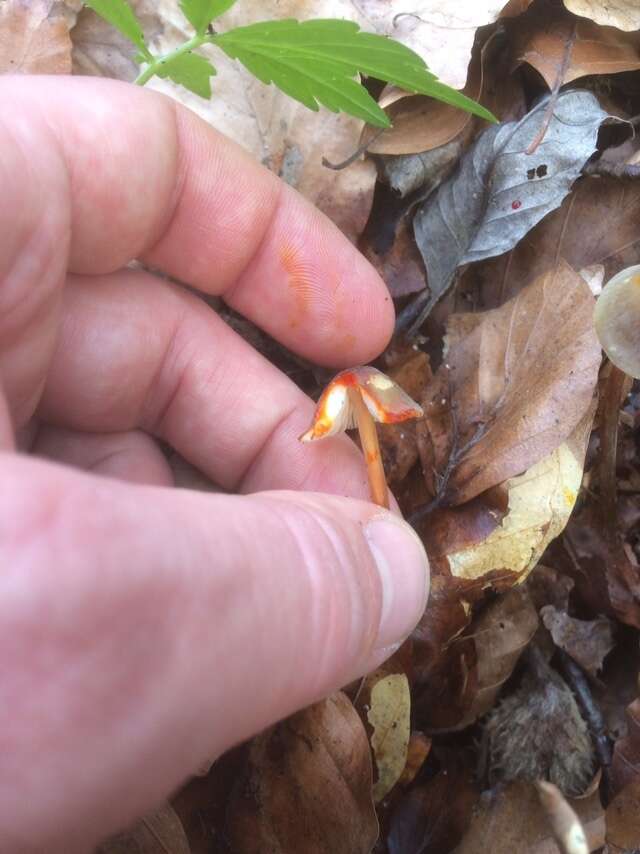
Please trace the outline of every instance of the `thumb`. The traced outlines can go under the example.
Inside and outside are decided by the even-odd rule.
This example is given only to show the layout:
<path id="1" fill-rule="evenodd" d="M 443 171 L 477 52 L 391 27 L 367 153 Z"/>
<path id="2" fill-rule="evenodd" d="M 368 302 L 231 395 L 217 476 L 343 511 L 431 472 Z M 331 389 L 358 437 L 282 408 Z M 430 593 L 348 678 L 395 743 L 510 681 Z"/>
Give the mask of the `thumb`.
<path id="1" fill-rule="evenodd" d="M 6 779 L 12 781 L 0 804 L 0 828 L 13 828 L 12 843 L 47 841 L 49 852 L 71 827 L 77 836 L 79 815 L 88 835 L 97 838 L 156 804 L 203 762 L 283 716 L 314 701 L 375 666 L 410 632 L 424 610 L 428 586 L 428 565 L 422 545 L 412 530 L 398 518 L 367 503 L 333 496 L 285 492 L 227 496 L 128 485 L 0 453 L 4 489 L 0 494 L 0 641 L 7 667 L 0 685 L 0 744 Z"/>

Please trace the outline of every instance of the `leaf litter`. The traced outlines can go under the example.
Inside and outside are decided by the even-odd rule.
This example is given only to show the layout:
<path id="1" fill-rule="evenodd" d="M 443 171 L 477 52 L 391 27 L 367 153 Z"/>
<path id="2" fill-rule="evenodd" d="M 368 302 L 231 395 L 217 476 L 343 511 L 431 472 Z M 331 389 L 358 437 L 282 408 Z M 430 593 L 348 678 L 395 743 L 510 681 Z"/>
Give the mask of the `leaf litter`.
<path id="1" fill-rule="evenodd" d="M 379 364 L 426 406 L 426 419 L 412 427 L 379 431 L 398 502 L 425 542 L 432 566 L 432 596 L 413 636 L 378 674 L 294 715 L 208 767 L 159 812 L 102 846 L 104 851 L 279 852 L 430 854 L 515 851 L 534 854 L 567 849 L 557 817 L 576 814 L 590 850 L 622 851 L 640 843 L 637 821 L 640 785 L 640 465 L 640 393 L 636 384 L 621 404 L 613 465 L 614 526 L 603 515 L 601 462 L 607 375 L 592 328 L 594 293 L 621 268 L 640 263 L 639 139 L 633 133 L 640 114 L 640 17 L 634 0 L 603 4 L 586 0 L 459 3 L 455 11 L 427 1 L 399 11 L 378 0 L 249 3 L 239 0 L 222 19 L 228 28 L 271 18 L 337 17 L 398 38 L 420 51 L 433 71 L 503 118 L 495 128 L 424 98 L 388 89 L 379 102 L 396 124 L 345 170 L 328 170 L 321 162 L 348 160 L 370 130 L 345 115 L 317 115 L 249 77 L 239 65 L 218 57 L 213 98 L 203 101 L 166 80 L 153 85 L 190 107 L 302 192 L 364 248 L 388 282 L 400 310 L 417 295 L 437 308 L 423 321 L 413 307 L 414 336 L 394 340 Z M 0 68 L 4 71 L 101 74 L 131 81 L 138 71 L 131 48 L 78 1 L 4 2 L 0 11 Z M 133 0 L 147 40 L 156 50 L 167 51 L 191 34 L 174 1 Z M 318 392 L 317 374 L 261 335 L 263 351 L 313 394 Z M 547 778 L 565 790 L 543 808 L 535 781 Z M 250 341 L 259 334 L 244 320 L 227 316 Z M 630 121 L 622 134 L 607 116 Z"/>

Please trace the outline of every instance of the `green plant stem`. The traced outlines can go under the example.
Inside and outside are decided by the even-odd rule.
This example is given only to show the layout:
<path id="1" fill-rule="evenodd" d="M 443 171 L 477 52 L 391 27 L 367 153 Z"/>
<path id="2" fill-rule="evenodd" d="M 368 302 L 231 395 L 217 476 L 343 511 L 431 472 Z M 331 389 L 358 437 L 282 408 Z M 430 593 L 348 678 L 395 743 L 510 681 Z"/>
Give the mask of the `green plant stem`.
<path id="1" fill-rule="evenodd" d="M 201 35 L 197 34 L 177 48 L 172 52 L 156 57 L 150 56 L 151 58 L 147 66 L 134 81 L 135 84 L 142 86 L 157 73 L 161 66 L 183 54 L 188 53 L 198 48 L 204 44 L 212 42 L 212 36 L 207 33 Z"/>

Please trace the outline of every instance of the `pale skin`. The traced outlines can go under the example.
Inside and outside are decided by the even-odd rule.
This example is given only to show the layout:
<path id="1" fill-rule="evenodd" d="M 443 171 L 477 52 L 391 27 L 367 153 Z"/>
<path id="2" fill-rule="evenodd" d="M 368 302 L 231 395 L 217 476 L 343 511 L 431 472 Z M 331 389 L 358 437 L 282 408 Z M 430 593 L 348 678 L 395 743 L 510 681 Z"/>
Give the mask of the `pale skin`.
<path id="1" fill-rule="evenodd" d="M 192 294 L 149 273 L 122 269 L 134 258 L 225 301 L 298 353 L 320 364 L 341 367 L 368 362 L 384 347 L 391 333 L 394 313 L 383 282 L 331 223 L 233 144 L 169 100 L 130 86 L 97 80 L 0 78 L 0 511 L 0 851 L 81 854 L 167 797 L 206 760 L 369 670 L 411 631 L 424 609 L 429 577 L 422 547 L 399 517 L 367 502 L 367 477 L 359 451 L 345 436 L 307 447 L 296 441 L 313 414 L 313 403 Z M 226 491 L 215 495 L 176 489 L 158 438 L 174 448 Z M 284 250 L 309 271 L 304 315 L 281 259 Z"/>

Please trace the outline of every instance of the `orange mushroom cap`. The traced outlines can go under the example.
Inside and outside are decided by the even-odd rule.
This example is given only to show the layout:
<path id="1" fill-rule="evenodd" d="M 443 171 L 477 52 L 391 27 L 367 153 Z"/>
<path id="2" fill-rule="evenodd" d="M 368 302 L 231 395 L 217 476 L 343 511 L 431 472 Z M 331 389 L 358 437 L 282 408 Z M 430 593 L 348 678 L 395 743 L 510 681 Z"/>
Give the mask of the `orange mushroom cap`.
<path id="1" fill-rule="evenodd" d="M 372 367 L 362 366 L 341 372 L 332 380 L 321 395 L 316 408 L 312 425 L 300 438 L 303 443 L 334 435 L 356 426 L 355 412 L 349 393 L 350 388 L 359 392 L 368 410 L 375 421 L 386 424 L 397 423 L 424 415 L 422 408 L 402 390 L 400 386 L 385 374 Z"/>

